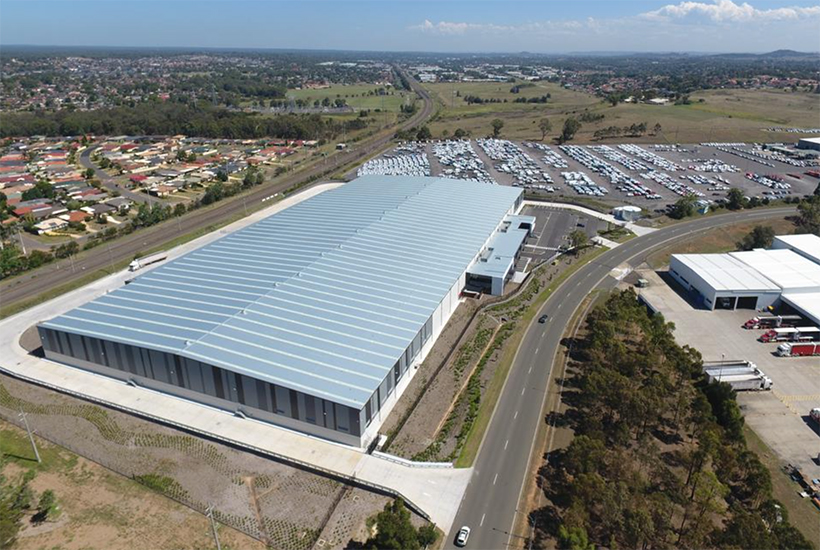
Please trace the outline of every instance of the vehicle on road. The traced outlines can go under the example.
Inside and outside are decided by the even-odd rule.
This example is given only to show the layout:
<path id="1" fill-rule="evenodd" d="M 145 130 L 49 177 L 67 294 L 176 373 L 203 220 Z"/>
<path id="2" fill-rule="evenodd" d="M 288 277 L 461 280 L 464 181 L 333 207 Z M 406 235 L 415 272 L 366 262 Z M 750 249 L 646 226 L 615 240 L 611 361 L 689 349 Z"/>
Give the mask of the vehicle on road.
<path id="1" fill-rule="evenodd" d="M 154 254 L 133 260 L 129 265 L 128 269 L 133 272 L 143 268 L 147 266 L 164 260 L 167 258 L 167 253 L 162 253 Z"/>
<path id="2" fill-rule="evenodd" d="M 548 319 L 548 315 L 544 314 L 545 315 L 540 316 L 538 320 L 539 323 L 544 324 Z"/>
<path id="3" fill-rule="evenodd" d="M 463 526 L 458 532 L 455 540 L 455 544 L 460 547 L 465 547 L 466 545 L 471 531 L 469 527 Z"/>

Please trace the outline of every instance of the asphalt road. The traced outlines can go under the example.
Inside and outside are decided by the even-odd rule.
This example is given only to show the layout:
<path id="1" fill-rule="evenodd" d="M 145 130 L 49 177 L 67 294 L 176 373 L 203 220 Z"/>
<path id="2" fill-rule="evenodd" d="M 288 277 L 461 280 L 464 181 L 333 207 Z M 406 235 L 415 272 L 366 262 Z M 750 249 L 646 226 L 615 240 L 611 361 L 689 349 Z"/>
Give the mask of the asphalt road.
<path id="1" fill-rule="evenodd" d="M 618 281 L 608 276 L 611 270 L 625 263 L 636 266 L 644 262 L 648 254 L 658 247 L 696 232 L 735 222 L 762 220 L 794 212 L 793 207 L 751 212 L 742 212 L 717 215 L 677 224 L 642 237 L 635 238 L 603 254 L 579 270 L 565 281 L 560 292 L 553 293 L 535 318 L 544 313 L 550 316 L 545 325 L 533 321 L 521 343 L 475 463 L 474 473 L 464 497 L 445 547 L 454 548 L 454 537 L 461 526 L 466 525 L 472 528 L 468 548 L 487 550 L 526 547 L 528 532 L 511 533 L 518 513 L 516 509 L 526 477 L 537 431 L 545 426 L 544 402 L 556 350 L 574 313 L 586 296 L 597 287 L 612 288 Z"/>
<path id="2" fill-rule="evenodd" d="M 121 237 L 79 254 L 70 260 L 65 259 L 0 282 L 0 306 L 6 306 L 17 302 L 34 298 L 56 286 L 69 283 L 89 273 L 132 259 L 138 253 L 161 245 L 179 236 L 205 228 L 248 211 L 247 205 L 258 204 L 262 199 L 327 172 L 353 163 L 380 151 L 392 141 L 393 131 L 363 140 L 350 149 L 336 153 L 314 166 L 288 175 L 269 184 L 264 184 L 246 193 L 221 201 L 210 207 L 198 209 L 193 212 L 157 225 L 139 230 L 127 236 Z M 406 75 L 413 89 L 422 98 L 422 108 L 399 127 L 403 129 L 417 126 L 433 115 L 434 105 L 429 95 L 410 75 Z M 146 198 L 140 195 L 142 201 Z"/>
<path id="3" fill-rule="evenodd" d="M 134 192 L 124 187 L 120 187 L 110 175 L 98 167 L 92 162 L 90 157 L 100 145 L 92 145 L 83 150 L 79 158 L 79 162 L 83 168 L 92 168 L 96 176 L 108 191 L 121 193 L 120 195 L 137 203 L 142 202 L 147 202 L 151 203 L 158 202 L 162 201 L 145 193 Z"/>

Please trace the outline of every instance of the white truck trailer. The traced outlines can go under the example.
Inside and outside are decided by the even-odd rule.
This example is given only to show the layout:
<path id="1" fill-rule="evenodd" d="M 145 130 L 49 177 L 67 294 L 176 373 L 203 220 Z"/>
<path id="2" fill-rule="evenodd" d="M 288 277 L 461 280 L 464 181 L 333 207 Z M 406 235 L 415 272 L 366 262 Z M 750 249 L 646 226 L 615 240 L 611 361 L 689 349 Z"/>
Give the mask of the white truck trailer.
<path id="1" fill-rule="evenodd" d="M 727 362 L 714 363 L 704 366 L 704 371 L 707 375 L 709 382 L 723 382 L 728 384 L 736 391 L 759 391 L 771 389 L 773 383 L 771 379 L 758 369 L 755 364 L 747 361 L 731 361 Z"/>
<path id="2" fill-rule="evenodd" d="M 128 267 L 129 271 L 133 272 L 143 268 L 147 266 L 167 259 L 167 253 L 165 252 L 155 254 L 136 259 L 131 262 Z"/>

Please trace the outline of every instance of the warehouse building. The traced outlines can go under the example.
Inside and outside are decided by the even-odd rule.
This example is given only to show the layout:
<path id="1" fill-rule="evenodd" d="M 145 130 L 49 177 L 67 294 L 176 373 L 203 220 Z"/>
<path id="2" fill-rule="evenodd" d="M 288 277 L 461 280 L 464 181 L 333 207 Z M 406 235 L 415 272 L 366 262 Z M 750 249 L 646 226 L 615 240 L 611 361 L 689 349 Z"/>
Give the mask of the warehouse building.
<path id="1" fill-rule="evenodd" d="M 820 151 L 820 137 L 812 137 L 808 138 L 802 138 L 798 140 L 797 147 L 798 149 L 802 149 Z"/>
<path id="2" fill-rule="evenodd" d="M 439 178 L 366 176 L 316 196 L 138 276 L 128 284 L 38 326 L 46 358 L 306 433 L 356 446 L 367 446 L 458 304 L 469 270 L 521 207 L 521 190 L 509 187 Z"/>
<path id="3" fill-rule="evenodd" d="M 759 310 L 767 307 L 784 305 L 800 313 L 820 326 L 820 237 L 813 235 L 776 236 L 771 251 L 762 249 L 724 254 L 676 254 L 671 256 L 669 273 L 690 295 L 693 301 L 709 309 L 748 309 Z"/>

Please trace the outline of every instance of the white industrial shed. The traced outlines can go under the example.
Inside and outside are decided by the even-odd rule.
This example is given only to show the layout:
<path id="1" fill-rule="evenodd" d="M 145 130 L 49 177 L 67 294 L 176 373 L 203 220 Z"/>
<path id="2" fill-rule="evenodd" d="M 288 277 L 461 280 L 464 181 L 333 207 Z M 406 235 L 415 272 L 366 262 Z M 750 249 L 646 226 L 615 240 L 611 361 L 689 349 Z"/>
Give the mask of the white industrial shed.
<path id="1" fill-rule="evenodd" d="M 521 205 L 521 189 L 441 178 L 366 176 L 307 200 L 138 276 L 130 283 L 38 326 L 46 358 L 311 434 L 357 446 L 368 446 L 456 307 L 469 270 Z"/>
<path id="2" fill-rule="evenodd" d="M 811 235 L 776 236 L 772 250 L 761 249 L 723 254 L 687 254 L 673 255 L 670 261 L 670 274 L 692 295 L 693 299 L 710 309 L 760 309 L 773 305 L 785 303 L 820 325 L 820 237 Z"/>
<path id="3" fill-rule="evenodd" d="M 736 309 L 737 307 L 755 309 L 765 307 L 775 302 L 781 294 L 782 289 L 755 269 L 729 254 L 675 254 L 670 261 L 670 274 L 688 290 L 699 296 L 706 307 L 710 309 Z"/>

